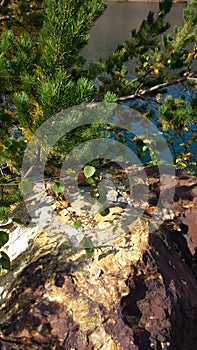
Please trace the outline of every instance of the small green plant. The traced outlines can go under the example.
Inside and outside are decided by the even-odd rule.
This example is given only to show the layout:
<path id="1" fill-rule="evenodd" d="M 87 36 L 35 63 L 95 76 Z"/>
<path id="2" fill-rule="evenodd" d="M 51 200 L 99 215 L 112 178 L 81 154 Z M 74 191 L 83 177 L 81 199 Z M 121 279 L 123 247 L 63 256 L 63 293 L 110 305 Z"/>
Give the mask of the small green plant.
<path id="1" fill-rule="evenodd" d="M 8 256 L 5 252 L 1 251 L 0 252 L 0 266 L 5 269 L 9 270 L 10 268 L 10 260 Z M 4 231 L 0 231 L 0 248 L 6 244 L 8 242 L 9 238 L 9 237 L 8 233 Z"/>
<path id="2" fill-rule="evenodd" d="M 88 165 L 84 167 L 84 174 L 87 179 L 92 177 L 95 173 L 96 172 L 96 168 L 92 166 Z"/>
<path id="3" fill-rule="evenodd" d="M 94 250 L 92 241 L 90 237 L 84 237 L 82 241 L 81 242 L 81 243 L 84 248 L 86 252 L 87 257 L 90 258 L 94 255 Z"/>
<path id="4" fill-rule="evenodd" d="M 94 254 L 94 249 L 92 248 L 86 248 L 85 251 L 86 249 L 86 254 L 88 258 L 91 258 Z"/>
<path id="5" fill-rule="evenodd" d="M 10 208 L 13 204 L 21 202 L 23 197 L 22 196 L 21 189 L 19 185 L 15 182 L 19 180 L 14 179 L 13 180 L 11 176 L 3 176 L 5 175 L 1 176 L 0 177 L 0 222 L 4 222 L 8 221 L 10 214 Z"/>
<path id="6" fill-rule="evenodd" d="M 95 167 L 93 166 L 88 165 L 84 167 L 84 174 L 86 178 L 86 181 L 92 186 L 96 187 L 97 185 L 96 180 L 100 179 L 99 178 L 98 174 Z M 96 188 L 95 190 L 91 191 L 91 196 L 95 197 L 99 197 L 99 201 L 103 204 L 106 200 L 106 196 L 107 192 L 105 188 L 103 187 L 99 187 L 101 188 Z M 100 215 L 105 216 L 109 214 L 109 208 L 103 208 L 99 211 Z"/>
<path id="7" fill-rule="evenodd" d="M 97 176 L 96 172 L 96 168 L 95 167 L 90 165 L 86 165 L 84 168 L 83 173 L 84 171 L 84 175 L 88 184 L 92 186 L 96 186 L 96 174 Z"/>
<path id="8" fill-rule="evenodd" d="M 74 227 L 77 229 L 78 229 L 82 226 L 82 222 L 80 220 L 76 220 L 74 223 Z"/>
<path id="9" fill-rule="evenodd" d="M 90 165 L 86 165 L 84 168 L 83 172 L 86 179 L 86 181 L 89 185 L 93 187 L 93 190 L 90 191 L 90 195 L 93 197 L 95 197 L 99 196 L 99 193 L 97 187 L 96 189 L 97 184 L 96 182 L 99 178 L 97 171 L 95 167 Z"/>
<path id="10" fill-rule="evenodd" d="M 56 180 L 55 179 L 54 185 L 53 183 L 52 189 L 55 194 L 57 197 L 61 195 L 62 193 L 63 195 L 64 190 L 64 186 L 60 181 Z"/>
<path id="11" fill-rule="evenodd" d="M 150 159 L 149 164 L 153 165 L 157 165 L 157 159 L 155 155 L 155 153 L 151 146 L 152 143 L 153 145 L 154 141 L 154 140 L 150 138 L 151 139 L 146 139 L 144 140 L 145 144 L 142 149 L 143 152 L 146 152 L 147 149 L 149 151 Z"/>
<path id="12" fill-rule="evenodd" d="M 110 211 L 108 207 L 106 208 L 102 208 L 99 212 L 99 214 L 103 216 L 107 216 L 108 215 Z"/>
<path id="13" fill-rule="evenodd" d="M 1 206 L 0 209 L 0 221 L 4 221 L 3 222 L 8 220 L 9 209 L 7 207 L 3 206 Z"/>

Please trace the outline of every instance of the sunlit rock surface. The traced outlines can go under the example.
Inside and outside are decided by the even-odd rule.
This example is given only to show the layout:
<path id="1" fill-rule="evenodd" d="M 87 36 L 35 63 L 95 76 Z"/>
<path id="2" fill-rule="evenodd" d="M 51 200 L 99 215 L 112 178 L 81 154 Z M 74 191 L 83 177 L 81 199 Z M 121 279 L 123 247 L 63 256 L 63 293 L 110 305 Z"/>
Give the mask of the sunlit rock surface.
<path id="1" fill-rule="evenodd" d="M 176 213 L 173 218 L 166 221 L 154 232 L 149 232 L 149 221 L 147 217 L 137 219 L 129 232 L 122 233 L 103 246 L 95 247 L 93 257 L 88 257 L 85 249 L 71 245 L 65 233 L 58 230 L 58 220 L 62 220 L 61 215 L 55 216 L 51 222 L 39 226 L 19 227 L 13 229 L 12 242 L 7 248 L 12 258 L 12 267 L 10 272 L 2 271 L 0 285 L 1 303 L 0 326 L 0 349 L 7 350 L 13 348 L 19 350 L 43 349 L 50 350 L 91 350 L 96 349 L 109 350 L 148 350 L 152 349 L 193 350 L 197 348 L 196 334 L 197 330 L 197 263 L 195 239 L 188 233 L 196 232 L 194 227 L 196 206 L 196 178 L 179 173 L 173 206 Z M 151 184 L 156 192 L 158 189 L 158 178 L 154 177 Z M 110 214 L 121 215 L 122 209 L 115 206 Z M 17 254 L 12 247 L 17 244 L 21 247 Z M 109 229 L 107 225 L 106 236 Z M 16 238 L 18 233 L 18 244 Z"/>

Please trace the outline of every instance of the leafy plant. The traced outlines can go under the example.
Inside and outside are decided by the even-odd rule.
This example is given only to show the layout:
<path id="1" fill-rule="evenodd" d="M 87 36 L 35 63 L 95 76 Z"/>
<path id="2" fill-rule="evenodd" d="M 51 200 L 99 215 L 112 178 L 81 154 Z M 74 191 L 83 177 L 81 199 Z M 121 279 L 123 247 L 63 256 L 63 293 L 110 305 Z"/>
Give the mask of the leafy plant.
<path id="1" fill-rule="evenodd" d="M 0 208 L 0 221 L 7 221 L 8 219 L 9 211 L 8 207 L 2 206 Z"/>
<path id="2" fill-rule="evenodd" d="M 94 250 L 91 238 L 90 237 L 87 237 L 83 238 L 83 239 L 81 243 L 84 248 L 86 252 L 87 257 L 90 258 L 94 255 Z"/>
<path id="3" fill-rule="evenodd" d="M 84 167 L 84 174 L 87 179 L 91 178 L 95 173 L 96 172 L 96 168 L 92 166 L 88 165 Z"/>
<path id="4" fill-rule="evenodd" d="M 0 266 L 5 269 L 9 270 L 10 268 L 10 260 L 8 256 L 5 252 L 1 251 L 0 252 Z M 8 242 L 9 238 L 9 237 L 8 233 L 4 231 L 0 231 L 0 248 L 6 244 Z"/>
<path id="5" fill-rule="evenodd" d="M 55 179 L 54 185 L 53 183 L 52 189 L 56 196 L 59 196 L 64 193 L 64 186 L 60 181 L 56 180 Z"/>
<path id="6" fill-rule="evenodd" d="M 81 220 L 76 220 L 74 223 L 74 227 L 77 229 L 81 227 L 82 225 L 82 224 Z"/>
<path id="7" fill-rule="evenodd" d="M 84 171 L 84 175 L 88 184 L 94 187 L 96 186 L 96 178 L 97 174 L 96 169 L 95 167 L 90 165 L 86 165 L 84 168 L 83 173 Z M 95 194 L 96 193 L 92 194 L 95 195 Z"/>
<path id="8" fill-rule="evenodd" d="M 100 215 L 105 216 L 107 216 L 108 215 L 110 211 L 109 208 L 104 208 L 99 211 Z"/>

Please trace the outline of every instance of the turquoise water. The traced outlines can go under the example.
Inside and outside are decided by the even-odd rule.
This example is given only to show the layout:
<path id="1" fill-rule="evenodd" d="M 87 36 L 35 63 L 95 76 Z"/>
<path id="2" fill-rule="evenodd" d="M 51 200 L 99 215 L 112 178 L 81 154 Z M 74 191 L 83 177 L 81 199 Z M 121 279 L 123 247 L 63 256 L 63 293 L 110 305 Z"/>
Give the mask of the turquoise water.
<path id="1" fill-rule="evenodd" d="M 101 57 L 106 58 L 109 53 L 115 49 L 117 45 L 125 40 L 129 39 L 131 30 L 134 28 L 138 29 L 141 22 L 147 15 L 150 10 L 156 12 L 158 8 L 158 4 L 149 2 L 118 2 L 116 3 L 110 3 L 107 9 L 101 17 L 99 18 L 90 32 L 90 39 L 88 44 L 82 51 L 83 56 L 87 59 L 86 66 L 90 62 L 98 60 Z M 188 148 L 193 155 L 189 161 L 197 161 L 197 124 L 188 127 L 188 131 L 183 132 L 182 135 L 174 135 L 172 130 L 164 131 L 162 128 L 161 123 L 158 123 L 157 112 L 155 108 L 155 116 L 152 120 L 160 131 L 164 132 L 164 136 L 166 140 L 173 139 L 173 145 L 169 146 L 172 153 L 188 153 Z M 182 25 L 182 9 L 187 5 L 181 3 L 174 4 L 170 13 L 167 18 L 173 29 L 173 25 Z M 123 132 L 122 138 L 126 145 L 134 151 L 135 147 L 133 140 L 134 135 Z M 178 98 L 183 93 L 179 85 L 168 88 L 168 92 L 175 98 Z M 134 62 L 128 62 L 127 65 L 131 77 L 133 77 L 134 71 Z M 110 138 L 116 138 L 119 131 L 111 131 Z M 147 150 L 145 156 L 142 161 L 146 163 L 150 158 Z M 196 170 L 196 166 L 190 164 L 192 170 Z M 194 141 L 188 147 L 188 140 Z M 189 95 L 185 92 L 186 99 L 189 100 Z M 130 102 L 124 103 L 127 107 L 130 103 Z M 148 108 L 150 109 L 154 107 L 150 104 Z M 137 101 L 140 106 L 141 101 Z M 183 146 L 184 143 L 187 146 Z"/>

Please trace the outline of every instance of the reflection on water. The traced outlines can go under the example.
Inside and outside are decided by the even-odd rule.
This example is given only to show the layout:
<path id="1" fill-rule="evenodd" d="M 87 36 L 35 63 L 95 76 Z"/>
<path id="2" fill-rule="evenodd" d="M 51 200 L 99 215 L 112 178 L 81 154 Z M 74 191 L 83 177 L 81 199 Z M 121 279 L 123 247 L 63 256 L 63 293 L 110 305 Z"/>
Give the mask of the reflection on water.
<path id="1" fill-rule="evenodd" d="M 105 58 L 121 43 L 130 38 L 132 29 L 138 29 L 143 19 L 146 18 L 149 11 L 157 12 L 158 8 L 158 3 L 144 2 L 112 2 L 101 17 L 96 22 L 90 33 L 90 39 L 88 45 L 86 45 L 82 51 L 82 55 L 87 59 L 87 63 L 97 61 L 100 57 Z M 174 3 L 170 12 L 166 18 L 171 25 L 170 32 L 175 25 L 182 26 L 183 22 L 182 15 L 182 11 L 187 5 L 183 3 Z M 174 148 L 176 152 L 185 152 L 185 148 L 180 146 L 183 141 L 178 135 L 173 139 L 172 154 Z M 193 125 L 184 135 L 186 145 L 188 139 L 193 139 L 193 132 L 197 132 L 197 125 Z M 169 87 L 169 92 L 176 98 L 180 96 L 180 86 Z M 126 134 L 122 136 L 127 138 L 126 145 L 133 149 L 134 147 L 131 134 L 127 135 Z M 130 61 L 126 64 L 129 70 L 129 73 L 134 74 L 134 61 Z M 191 152 L 194 154 L 194 160 L 196 157 L 196 142 L 194 142 L 190 147 Z M 168 138 L 172 136 L 169 131 L 164 133 L 164 136 Z M 111 133 L 111 138 L 115 138 L 115 134 Z M 157 124 L 157 117 L 155 121 L 156 126 Z M 148 160 L 145 157 L 145 162 Z M 162 130 L 161 126 L 159 129 Z"/>
<path id="2" fill-rule="evenodd" d="M 109 4 L 106 10 L 102 16 L 98 19 L 93 27 L 90 32 L 90 39 L 88 44 L 82 51 L 82 55 L 86 58 L 88 62 L 97 61 L 100 57 L 105 58 L 111 52 L 115 49 L 118 44 L 123 42 L 131 37 L 130 36 L 131 30 L 135 28 L 138 29 L 140 25 L 142 20 L 146 18 L 149 11 L 157 12 L 158 8 L 158 3 L 144 2 L 115 2 Z M 183 22 L 181 14 L 182 10 L 186 5 L 182 3 L 177 3 L 173 5 L 170 14 L 166 17 L 172 27 L 175 25 L 182 25 Z"/>

